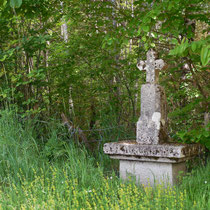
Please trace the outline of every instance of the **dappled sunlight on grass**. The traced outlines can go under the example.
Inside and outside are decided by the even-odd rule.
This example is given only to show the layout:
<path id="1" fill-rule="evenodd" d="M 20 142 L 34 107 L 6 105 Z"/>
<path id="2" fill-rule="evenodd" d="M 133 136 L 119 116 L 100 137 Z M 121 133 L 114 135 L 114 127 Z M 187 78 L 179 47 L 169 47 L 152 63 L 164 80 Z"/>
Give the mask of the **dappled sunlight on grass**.
<path id="1" fill-rule="evenodd" d="M 25 178 L 21 171 L 18 175 L 21 184 L 17 185 L 11 180 L 10 187 L 1 187 L 1 204 L 3 209 L 10 205 L 11 208 L 30 209 L 56 209 L 54 208 L 65 209 L 67 208 L 74 209 L 147 209 L 152 208 L 167 209 L 183 209 L 186 205 L 186 191 L 182 192 L 177 191 L 171 187 L 165 188 L 159 184 L 154 190 L 151 186 L 145 188 L 137 186 L 132 182 L 128 183 L 121 183 L 117 177 L 113 177 L 112 179 L 106 178 L 101 173 L 98 182 L 101 184 L 99 188 L 97 184 L 95 188 L 85 188 L 81 188 L 80 181 L 76 178 L 70 178 L 67 172 L 64 168 L 61 172 L 59 168 L 54 167 L 50 167 L 50 170 L 47 176 L 42 170 L 38 175 L 34 170 L 34 180 L 29 181 Z"/>

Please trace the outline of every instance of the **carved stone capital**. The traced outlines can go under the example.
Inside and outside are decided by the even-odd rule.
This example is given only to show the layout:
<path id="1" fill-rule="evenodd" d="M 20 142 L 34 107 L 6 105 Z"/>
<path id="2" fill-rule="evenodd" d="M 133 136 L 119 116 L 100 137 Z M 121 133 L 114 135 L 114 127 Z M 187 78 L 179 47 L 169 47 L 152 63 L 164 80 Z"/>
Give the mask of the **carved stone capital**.
<path id="1" fill-rule="evenodd" d="M 141 145 L 136 142 L 137 141 L 121 141 L 123 142 L 108 143 L 104 144 L 104 153 L 110 155 L 117 155 L 118 157 L 123 156 L 130 157 L 134 157 L 155 158 L 164 158 L 181 159 L 185 160 L 195 156 L 203 152 L 205 150 L 204 149 L 201 145 L 197 144 L 190 144 L 170 143 L 166 143 L 155 145 Z"/>

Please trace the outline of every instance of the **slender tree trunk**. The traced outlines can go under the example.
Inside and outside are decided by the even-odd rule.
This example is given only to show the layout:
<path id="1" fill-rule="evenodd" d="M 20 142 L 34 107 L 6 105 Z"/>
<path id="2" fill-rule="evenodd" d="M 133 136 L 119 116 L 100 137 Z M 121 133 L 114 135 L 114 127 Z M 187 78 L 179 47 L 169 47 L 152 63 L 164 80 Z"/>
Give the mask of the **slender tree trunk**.
<path id="1" fill-rule="evenodd" d="M 74 104 L 72 96 L 72 87 L 70 84 L 69 89 L 69 97 L 68 101 L 69 105 L 69 115 L 72 116 L 74 115 Z M 69 42 L 68 41 L 68 27 L 66 22 L 64 19 L 64 23 L 61 26 L 61 34 L 63 37 L 65 43 Z M 61 6 L 63 7 L 63 2 L 61 2 Z"/>

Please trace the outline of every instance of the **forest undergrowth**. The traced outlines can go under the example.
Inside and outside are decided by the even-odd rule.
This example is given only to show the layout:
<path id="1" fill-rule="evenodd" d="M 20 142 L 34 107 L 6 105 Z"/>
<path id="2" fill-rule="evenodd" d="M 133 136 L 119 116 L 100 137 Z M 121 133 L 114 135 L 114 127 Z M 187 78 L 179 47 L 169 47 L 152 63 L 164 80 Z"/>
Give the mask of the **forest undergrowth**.
<path id="1" fill-rule="evenodd" d="M 57 122 L 53 121 L 44 124 L 36 120 L 23 119 L 13 112 L 13 111 L 0 111 L 0 209 L 200 209 L 207 209 L 210 205 L 210 161 L 205 165 L 200 164 L 196 167 L 183 178 L 181 184 L 174 187 L 169 187 L 165 188 L 161 185 L 158 185 L 154 188 L 136 186 L 132 180 L 125 183 L 120 180 L 113 169 L 109 166 L 113 163 L 99 150 L 100 155 L 95 155 L 88 151 L 80 145 L 74 143 L 67 133 L 64 127 Z"/>

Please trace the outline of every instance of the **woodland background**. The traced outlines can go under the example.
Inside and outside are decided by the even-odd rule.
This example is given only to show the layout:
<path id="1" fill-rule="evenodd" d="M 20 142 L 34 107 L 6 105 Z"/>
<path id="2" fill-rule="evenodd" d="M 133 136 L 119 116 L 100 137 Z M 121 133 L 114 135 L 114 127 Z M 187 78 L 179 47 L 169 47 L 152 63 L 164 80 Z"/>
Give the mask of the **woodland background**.
<path id="1" fill-rule="evenodd" d="M 209 75 L 210 41 L 208 34 L 209 22 L 209 6 L 208 1 L 202 0 L 105 0 L 22 0 L 0 0 L 0 109 L 12 109 L 19 113 L 22 119 L 29 119 L 36 118 L 41 126 L 37 132 L 45 132 L 45 122 L 51 119 L 56 119 L 65 124 L 71 136 L 81 141 L 91 150 L 103 136 L 104 141 L 116 141 L 123 138 L 135 138 L 135 125 L 140 113 L 140 87 L 145 81 L 145 73 L 139 71 L 136 67 L 137 61 L 144 60 L 147 50 L 153 47 L 167 64 L 167 68 L 160 73 L 160 83 L 165 89 L 168 102 L 169 121 L 170 127 L 169 132 L 172 138 L 183 142 L 200 142 L 210 149 L 209 118 L 209 107 L 210 79 Z"/>

